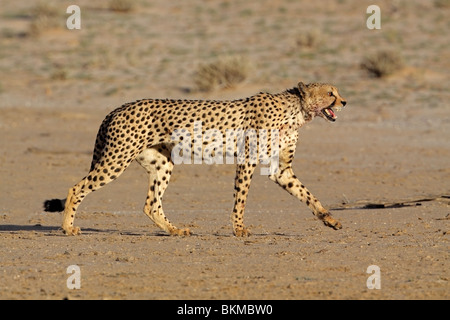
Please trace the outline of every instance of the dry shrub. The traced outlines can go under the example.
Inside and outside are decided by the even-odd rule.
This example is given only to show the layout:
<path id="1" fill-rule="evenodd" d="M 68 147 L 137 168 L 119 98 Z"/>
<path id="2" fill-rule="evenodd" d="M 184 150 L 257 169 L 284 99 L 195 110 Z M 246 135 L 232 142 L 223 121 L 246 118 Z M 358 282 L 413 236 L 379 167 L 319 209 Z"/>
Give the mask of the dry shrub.
<path id="1" fill-rule="evenodd" d="M 57 8 L 45 2 L 41 2 L 34 6 L 31 10 L 31 23 L 29 29 L 29 34 L 32 36 L 37 36 L 41 34 L 47 30 L 55 28 L 59 26 L 61 22 L 60 21 L 60 17 Z"/>
<path id="2" fill-rule="evenodd" d="M 361 62 L 361 67 L 369 72 L 373 77 L 381 78 L 392 74 L 402 69 L 404 65 L 403 60 L 399 53 L 391 51 L 380 51 L 370 56 L 366 57 L 362 63 Z"/>
<path id="3" fill-rule="evenodd" d="M 196 88 L 201 91 L 211 91 L 218 88 L 231 88 L 244 81 L 248 76 L 250 69 L 250 64 L 247 59 L 239 56 L 232 57 L 222 57 L 211 63 L 205 64 L 201 64 L 195 74 L 194 81 Z"/>
<path id="4" fill-rule="evenodd" d="M 135 3 L 131 0 L 110 0 L 109 3 L 109 9 L 112 11 L 119 12 L 123 12 L 123 13 L 131 11 L 133 8 L 133 4 Z"/>
<path id="5" fill-rule="evenodd" d="M 322 41 L 322 36 L 319 30 L 314 29 L 309 31 L 303 32 L 297 36 L 296 41 L 296 45 L 301 48 L 314 48 L 318 46 Z"/>
<path id="6" fill-rule="evenodd" d="M 450 0 L 435 0 L 434 3 L 435 7 L 440 8 L 450 8 Z"/>

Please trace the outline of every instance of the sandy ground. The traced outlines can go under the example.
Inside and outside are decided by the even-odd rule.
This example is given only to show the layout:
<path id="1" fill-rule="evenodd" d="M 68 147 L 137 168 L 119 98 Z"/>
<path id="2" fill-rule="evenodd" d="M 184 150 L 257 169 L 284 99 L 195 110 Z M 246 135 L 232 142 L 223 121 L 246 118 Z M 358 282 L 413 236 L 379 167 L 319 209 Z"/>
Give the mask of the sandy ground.
<path id="1" fill-rule="evenodd" d="M 38 35 L 31 35 L 32 11 L 28 1 L 1 0 L 0 21 L 0 299 L 449 299 L 450 142 L 449 71 L 448 1 L 378 1 L 383 17 L 381 30 L 366 29 L 366 6 L 359 1 L 198 1 L 137 1 L 130 13 L 116 13 L 108 9 L 107 1 L 80 1 L 82 30 L 67 30 L 65 8 L 58 2 L 47 1 L 59 10 L 61 25 L 46 28 Z M 327 81 L 336 85 L 349 104 L 333 125 L 318 118 L 302 130 L 293 169 L 299 178 L 343 224 L 343 230 L 334 231 L 315 219 L 307 207 L 263 176 L 255 175 L 250 191 L 245 219 L 253 234 L 247 238 L 232 237 L 230 215 L 233 204 L 234 167 L 230 165 L 177 165 L 164 199 L 165 212 L 175 225 L 192 229 L 191 237 L 171 237 L 158 230 L 142 212 L 147 190 L 146 172 L 134 162 L 118 180 L 84 199 L 75 220 L 84 233 L 74 238 L 62 235 L 60 213 L 43 213 L 42 203 L 45 199 L 65 197 L 68 189 L 86 175 L 97 129 L 106 114 L 124 102 L 153 97 L 230 99 L 244 97 L 262 91 L 277 92 L 294 86 L 298 81 Z M 254 67 L 245 82 L 234 88 L 205 93 L 196 91 L 191 82 L 197 65 L 231 53 L 247 57 Z M 385 48 L 401 53 L 406 67 L 386 79 L 371 78 L 359 65 L 366 55 Z M 320 43 L 308 49 L 299 45 L 299 33 L 318 29 Z M 381 289 L 367 289 L 367 270 L 373 264 L 380 268 Z M 67 288 L 68 266 L 80 266 L 81 289 Z M 366 203 L 386 203 L 385 208 L 363 208 Z"/>

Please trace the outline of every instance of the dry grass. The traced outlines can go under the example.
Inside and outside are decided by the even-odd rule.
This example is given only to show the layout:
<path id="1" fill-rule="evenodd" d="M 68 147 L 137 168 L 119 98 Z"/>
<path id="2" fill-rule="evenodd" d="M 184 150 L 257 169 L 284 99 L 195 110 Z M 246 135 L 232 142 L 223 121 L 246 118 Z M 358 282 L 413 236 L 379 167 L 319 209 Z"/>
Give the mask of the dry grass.
<path id="1" fill-rule="evenodd" d="M 31 10 L 31 23 L 29 27 L 29 31 L 28 34 L 32 36 L 38 36 L 47 30 L 55 28 L 60 25 L 59 14 L 58 9 L 48 3 L 42 2 L 34 6 Z"/>
<path id="2" fill-rule="evenodd" d="M 322 36 L 319 30 L 314 29 L 306 32 L 301 33 L 296 39 L 296 43 L 297 47 L 304 48 L 314 48 L 321 44 L 322 42 Z"/>
<path id="3" fill-rule="evenodd" d="M 435 0 L 434 3 L 434 5 L 438 8 L 450 8 L 450 0 Z"/>
<path id="4" fill-rule="evenodd" d="M 134 2 L 131 0 L 110 0 L 108 6 L 111 11 L 119 12 L 123 12 L 123 13 L 132 11 L 134 7 Z"/>
<path id="5" fill-rule="evenodd" d="M 365 58 L 361 64 L 361 67 L 369 72 L 373 77 L 381 78 L 390 75 L 402 69 L 404 65 L 403 60 L 399 53 L 392 51 L 380 51 Z"/>
<path id="6" fill-rule="evenodd" d="M 232 56 L 228 57 L 222 57 L 211 63 L 205 64 L 201 64 L 198 68 L 194 76 L 194 82 L 197 90 L 208 92 L 220 88 L 231 88 L 244 81 L 248 76 L 251 67 L 250 63 L 246 58 L 239 56 Z"/>

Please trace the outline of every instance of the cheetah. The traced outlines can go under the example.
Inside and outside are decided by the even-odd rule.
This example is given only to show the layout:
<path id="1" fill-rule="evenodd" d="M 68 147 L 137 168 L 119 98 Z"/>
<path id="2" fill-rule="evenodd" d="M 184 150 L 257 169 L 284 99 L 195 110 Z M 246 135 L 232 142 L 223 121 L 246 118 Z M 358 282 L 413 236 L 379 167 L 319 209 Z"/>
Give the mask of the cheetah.
<path id="1" fill-rule="evenodd" d="M 143 211 L 158 227 L 172 235 L 191 235 L 189 228 L 176 228 L 163 213 L 162 200 L 174 167 L 174 156 L 172 152 L 179 141 L 174 141 L 173 131 L 180 130 L 191 134 L 190 146 L 200 143 L 201 147 L 182 151 L 201 154 L 213 139 L 202 139 L 201 135 L 192 136 L 195 122 L 201 123 L 203 134 L 211 128 L 224 135 L 228 129 L 274 129 L 278 130 L 277 145 L 278 167 L 269 174 L 269 178 L 308 206 L 315 216 L 327 226 L 337 230 L 342 228 L 341 223 L 333 218 L 329 212 L 296 177 L 292 169 L 292 164 L 298 138 L 298 129 L 318 116 L 332 123 L 338 118 L 335 113 L 347 104 L 334 85 L 322 83 L 314 83 L 306 84 L 299 82 L 297 86 L 276 94 L 260 93 L 250 97 L 232 101 L 152 99 L 146 99 L 124 104 L 107 115 L 100 127 L 96 138 L 92 161 L 89 172 L 83 179 L 69 190 L 66 199 L 45 200 L 44 211 L 64 211 L 62 229 L 66 235 L 77 235 L 81 233 L 80 227 L 74 227 L 74 219 L 78 206 L 87 195 L 116 179 L 124 172 L 134 159 L 148 172 L 149 188 Z M 243 160 L 236 165 L 236 171 L 234 191 L 234 206 L 231 216 L 234 235 L 238 237 L 250 235 L 249 230 L 244 226 L 243 219 L 246 202 L 251 180 L 258 160 L 246 154 L 250 143 L 246 137 Z M 236 158 L 237 151 L 227 147 L 226 152 L 232 152 Z M 268 153 L 272 148 L 272 143 L 266 146 Z"/>

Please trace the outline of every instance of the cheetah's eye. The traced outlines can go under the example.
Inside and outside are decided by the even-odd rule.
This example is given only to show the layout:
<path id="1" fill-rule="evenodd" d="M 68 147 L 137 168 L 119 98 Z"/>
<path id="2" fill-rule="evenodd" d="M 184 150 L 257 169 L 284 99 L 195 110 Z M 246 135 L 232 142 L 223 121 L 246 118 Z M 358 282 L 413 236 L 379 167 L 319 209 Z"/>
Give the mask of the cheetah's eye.
<path id="1" fill-rule="evenodd" d="M 328 92 L 328 96 L 333 96 L 333 92 L 329 91 L 331 92 Z"/>

